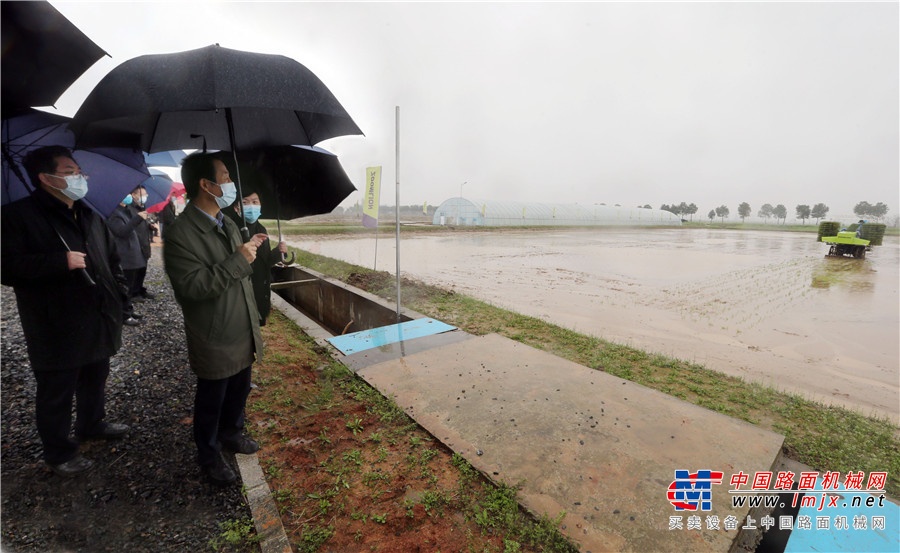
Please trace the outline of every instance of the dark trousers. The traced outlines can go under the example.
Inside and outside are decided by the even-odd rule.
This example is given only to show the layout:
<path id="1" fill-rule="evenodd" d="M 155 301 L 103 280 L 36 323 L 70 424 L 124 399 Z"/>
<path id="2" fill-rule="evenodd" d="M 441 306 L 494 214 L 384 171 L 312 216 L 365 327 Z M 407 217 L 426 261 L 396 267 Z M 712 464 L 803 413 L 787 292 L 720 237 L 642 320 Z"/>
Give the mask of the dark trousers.
<path id="1" fill-rule="evenodd" d="M 128 282 L 129 290 L 129 297 L 143 296 L 147 291 L 144 285 L 147 270 L 146 266 L 137 269 L 132 270 L 133 275 L 129 276 L 126 271 L 126 278 L 130 281 Z"/>
<path id="2" fill-rule="evenodd" d="M 198 378 L 194 407 L 193 435 L 198 449 L 198 461 L 201 466 L 212 464 L 221 451 L 221 440 L 233 440 L 241 435 L 244 425 L 244 408 L 251 386 L 251 367 L 247 367 L 240 372 L 228 378 L 215 380 L 210 380 Z"/>
<path id="3" fill-rule="evenodd" d="M 134 304 L 131 299 L 135 296 L 132 292 L 133 283 L 136 277 L 137 269 L 123 269 L 123 274 L 125 278 L 128 291 L 128 296 L 124 299 L 122 304 L 124 317 L 127 318 L 133 315 L 134 311 Z"/>
<path id="4" fill-rule="evenodd" d="M 65 462 L 76 456 L 78 449 L 78 442 L 69 438 L 72 427 L 72 406 L 74 397 L 76 410 L 75 435 L 88 434 L 96 430 L 105 416 L 105 387 L 110 368 L 109 358 L 74 369 L 54 371 L 34 371 L 37 385 L 36 400 L 36 413 L 37 429 L 43 445 L 43 456 L 46 462 L 53 465 Z"/>

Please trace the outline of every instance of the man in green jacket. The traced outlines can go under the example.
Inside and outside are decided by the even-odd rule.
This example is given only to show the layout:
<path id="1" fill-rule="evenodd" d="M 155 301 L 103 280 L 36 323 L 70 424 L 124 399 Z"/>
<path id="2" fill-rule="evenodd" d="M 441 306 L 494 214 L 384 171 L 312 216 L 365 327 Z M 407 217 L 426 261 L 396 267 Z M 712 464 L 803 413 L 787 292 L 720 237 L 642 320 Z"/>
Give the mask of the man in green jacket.
<path id="1" fill-rule="evenodd" d="M 258 450 L 258 444 L 244 434 L 244 409 L 250 389 L 252 363 L 261 357 L 263 346 L 259 326 L 259 317 L 250 276 L 257 249 L 267 236 L 259 233 L 243 244 L 239 228 L 220 211 L 233 203 L 236 193 L 226 166 L 215 153 L 195 153 L 183 159 L 181 175 L 190 203 L 168 229 L 163 250 L 165 269 L 183 313 L 190 366 L 197 376 L 193 432 L 198 451 L 198 461 L 204 473 L 216 484 L 227 485 L 236 482 L 237 476 L 222 456 L 221 449 L 250 455 Z"/>

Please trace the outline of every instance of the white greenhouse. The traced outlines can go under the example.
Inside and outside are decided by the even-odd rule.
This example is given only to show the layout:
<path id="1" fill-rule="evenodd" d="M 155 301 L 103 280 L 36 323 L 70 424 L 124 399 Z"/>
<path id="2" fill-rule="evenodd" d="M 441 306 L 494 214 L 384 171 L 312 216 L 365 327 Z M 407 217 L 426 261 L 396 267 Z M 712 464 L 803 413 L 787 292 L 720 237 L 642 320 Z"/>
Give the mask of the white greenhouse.
<path id="1" fill-rule="evenodd" d="M 600 226 L 618 225 L 627 226 L 681 226 L 681 219 L 673 213 L 656 209 L 632 208 L 609 206 L 596 204 L 592 205 L 536 203 L 509 201 L 496 201 L 456 197 L 446 200 L 436 209 L 433 219 L 434 225 L 487 226 Z"/>

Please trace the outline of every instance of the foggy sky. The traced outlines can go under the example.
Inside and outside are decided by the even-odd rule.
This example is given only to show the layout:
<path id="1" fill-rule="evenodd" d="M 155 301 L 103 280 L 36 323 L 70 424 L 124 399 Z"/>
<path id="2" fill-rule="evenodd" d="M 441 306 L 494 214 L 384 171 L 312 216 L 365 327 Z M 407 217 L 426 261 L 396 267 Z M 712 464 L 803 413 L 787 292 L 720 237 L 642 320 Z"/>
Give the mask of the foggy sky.
<path id="1" fill-rule="evenodd" d="M 734 219 L 739 202 L 750 202 L 754 217 L 762 203 L 785 204 L 791 222 L 796 204 L 826 203 L 830 217 L 852 217 L 852 207 L 861 200 L 887 203 L 890 219 L 900 213 L 900 55 L 900 12 L 897 3 L 270 3 L 51 3 L 113 57 L 99 61 L 57 103 L 58 113 L 73 115 L 94 84 L 120 62 L 144 54 L 183 51 L 216 43 L 229 48 L 286 55 L 307 66 L 329 87 L 366 135 L 362 137 L 340 137 L 319 144 L 336 153 L 360 190 L 366 165 L 383 165 L 382 203 L 393 204 L 395 186 L 395 106 L 400 106 L 400 183 L 402 204 L 437 204 L 461 193 L 468 197 L 562 203 L 635 205 L 692 202 L 699 206 L 699 216 L 720 205 L 728 206 Z M 353 205 L 362 196 L 355 192 L 342 205 Z"/>

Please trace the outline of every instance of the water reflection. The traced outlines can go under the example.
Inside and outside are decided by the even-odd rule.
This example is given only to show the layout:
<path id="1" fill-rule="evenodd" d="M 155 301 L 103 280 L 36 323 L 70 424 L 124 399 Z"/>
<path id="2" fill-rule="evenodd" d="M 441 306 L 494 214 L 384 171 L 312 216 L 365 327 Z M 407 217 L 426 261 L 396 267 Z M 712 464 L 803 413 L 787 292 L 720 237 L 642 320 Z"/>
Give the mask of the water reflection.
<path id="1" fill-rule="evenodd" d="M 851 292 L 873 292 L 875 288 L 874 283 L 876 272 L 870 261 L 864 259 L 825 257 L 813 268 L 811 286 L 814 288 L 825 289 L 836 286 Z"/>

